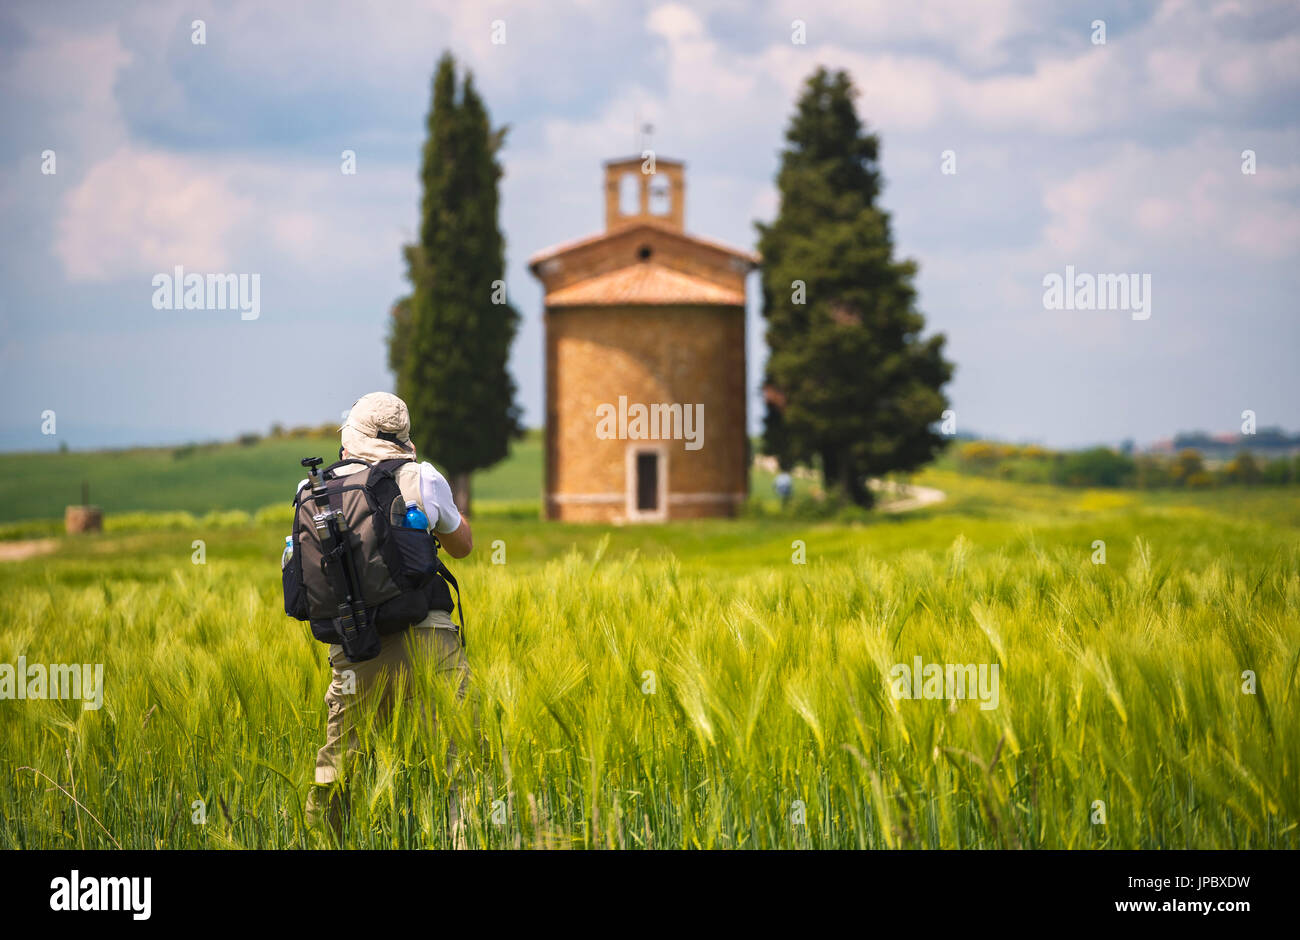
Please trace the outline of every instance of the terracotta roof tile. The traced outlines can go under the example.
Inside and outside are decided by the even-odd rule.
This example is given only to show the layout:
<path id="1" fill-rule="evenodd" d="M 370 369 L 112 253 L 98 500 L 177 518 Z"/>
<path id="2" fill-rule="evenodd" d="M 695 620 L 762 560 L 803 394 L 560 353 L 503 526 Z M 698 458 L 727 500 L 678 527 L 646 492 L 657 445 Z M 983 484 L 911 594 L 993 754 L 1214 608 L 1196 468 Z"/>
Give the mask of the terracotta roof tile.
<path id="1" fill-rule="evenodd" d="M 720 242 L 681 231 L 669 225 L 642 219 L 617 228 L 561 243 L 534 254 L 527 262 L 530 267 L 535 267 L 542 262 L 573 250 L 637 228 L 651 228 L 679 238 L 685 241 L 704 245 L 749 262 L 754 265 L 761 263 L 761 257 L 754 252 L 738 249 Z"/>
<path id="2" fill-rule="evenodd" d="M 641 262 L 613 272 L 578 282 L 553 292 L 545 297 L 547 306 L 574 306 L 640 304 L 652 305 L 677 304 L 744 305 L 744 292 L 732 290 L 699 277 L 674 270 L 657 263 Z"/>

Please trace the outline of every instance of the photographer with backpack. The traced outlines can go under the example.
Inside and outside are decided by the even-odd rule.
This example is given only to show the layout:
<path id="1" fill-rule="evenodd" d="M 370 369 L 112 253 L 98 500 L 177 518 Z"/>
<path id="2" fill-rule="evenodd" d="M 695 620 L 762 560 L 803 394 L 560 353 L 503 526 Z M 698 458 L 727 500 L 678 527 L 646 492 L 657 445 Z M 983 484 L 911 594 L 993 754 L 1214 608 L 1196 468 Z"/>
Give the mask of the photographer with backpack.
<path id="1" fill-rule="evenodd" d="M 295 499 L 296 515 L 283 573 L 286 614 L 309 621 L 314 637 L 329 644 L 328 659 L 334 675 L 325 699 L 328 709 L 326 740 L 317 755 L 315 779 L 305 810 L 309 828 L 325 823 L 337 841 L 347 806 L 346 777 L 350 761 L 363 747 L 358 734 L 359 719 L 373 710 L 377 722 L 390 718 L 399 686 L 408 702 L 417 691 L 411 673 L 416 659 L 429 657 L 437 674 L 456 682 L 458 698 L 467 690 L 469 671 L 462 631 L 453 620 L 455 579 L 438 557 L 439 546 L 454 558 L 465 558 L 473 548 L 470 524 L 456 508 L 447 480 L 429 462 L 417 463 L 407 406 L 395 395 L 377 391 L 358 399 L 341 429 L 341 460 L 317 473 L 318 458 L 303 460 L 313 476 L 301 483 Z M 459 829 L 454 785 L 448 793 L 453 834 Z"/>

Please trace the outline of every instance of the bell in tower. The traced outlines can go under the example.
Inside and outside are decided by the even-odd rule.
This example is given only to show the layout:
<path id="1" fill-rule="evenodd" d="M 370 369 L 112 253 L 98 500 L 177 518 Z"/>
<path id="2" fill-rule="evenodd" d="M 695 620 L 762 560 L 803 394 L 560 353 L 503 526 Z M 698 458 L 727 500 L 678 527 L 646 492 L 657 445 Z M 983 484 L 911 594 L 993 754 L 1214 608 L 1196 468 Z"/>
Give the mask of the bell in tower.
<path id="1" fill-rule="evenodd" d="M 684 164 L 680 161 L 655 156 L 652 151 L 644 151 L 645 157 L 631 157 L 605 162 L 606 230 L 610 231 L 631 223 L 653 222 L 678 231 L 684 231 Z"/>

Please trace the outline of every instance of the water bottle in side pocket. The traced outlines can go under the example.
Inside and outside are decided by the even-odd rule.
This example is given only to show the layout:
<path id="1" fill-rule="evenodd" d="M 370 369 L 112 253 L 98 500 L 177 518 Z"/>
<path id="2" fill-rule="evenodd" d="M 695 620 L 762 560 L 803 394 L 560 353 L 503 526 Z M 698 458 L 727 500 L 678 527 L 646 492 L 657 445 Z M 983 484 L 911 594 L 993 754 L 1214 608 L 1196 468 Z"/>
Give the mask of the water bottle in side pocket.
<path id="1" fill-rule="evenodd" d="M 428 520 L 426 515 L 419 507 L 415 501 L 407 501 L 406 505 L 405 526 L 410 528 L 428 531 Z"/>

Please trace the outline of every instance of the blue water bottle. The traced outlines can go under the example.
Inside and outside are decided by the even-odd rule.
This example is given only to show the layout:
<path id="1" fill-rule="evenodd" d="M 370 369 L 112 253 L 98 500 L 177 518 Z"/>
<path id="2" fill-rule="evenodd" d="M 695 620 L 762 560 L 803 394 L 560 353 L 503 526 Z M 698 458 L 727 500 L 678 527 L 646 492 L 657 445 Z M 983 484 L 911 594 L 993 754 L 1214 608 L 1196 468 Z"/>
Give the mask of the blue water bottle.
<path id="1" fill-rule="evenodd" d="M 409 528 L 424 530 L 428 530 L 428 519 L 424 512 L 420 509 L 415 501 L 407 501 L 406 506 L 405 525 Z"/>
<path id="2" fill-rule="evenodd" d="M 288 563 L 291 559 L 293 554 L 293 535 L 288 535 L 285 539 L 285 547 L 282 553 L 282 570 L 286 567 Z"/>

